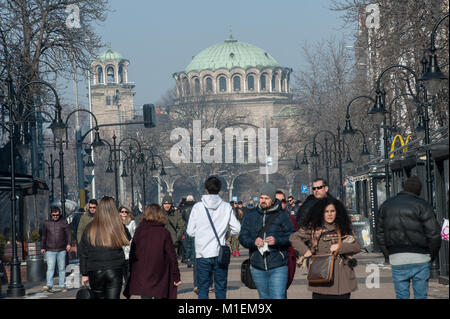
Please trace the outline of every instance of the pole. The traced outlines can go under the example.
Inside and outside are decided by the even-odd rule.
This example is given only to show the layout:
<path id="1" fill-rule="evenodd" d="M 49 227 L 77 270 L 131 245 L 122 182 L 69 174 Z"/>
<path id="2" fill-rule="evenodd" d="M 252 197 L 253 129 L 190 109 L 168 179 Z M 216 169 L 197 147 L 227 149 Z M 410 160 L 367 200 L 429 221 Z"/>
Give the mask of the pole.
<path id="1" fill-rule="evenodd" d="M 329 139 L 325 138 L 325 161 L 326 175 L 327 183 L 330 183 L 329 174 L 328 156 L 328 140 Z"/>
<path id="2" fill-rule="evenodd" d="M 433 201 L 433 195 L 431 169 L 431 153 L 428 147 L 426 150 L 426 176 L 427 198 L 427 202 L 434 208 Z M 428 106 L 427 91 L 425 87 L 423 87 L 424 92 L 423 99 L 424 103 L 425 131 L 425 145 L 429 145 L 431 143 L 430 134 L 429 121 L 430 121 L 429 117 Z M 431 263 L 430 272 L 430 278 L 437 278 L 440 276 L 440 272 L 439 253 Z"/>
<path id="3" fill-rule="evenodd" d="M 384 158 L 386 162 L 385 163 L 385 183 L 386 195 L 386 199 L 390 198 L 390 176 L 389 172 L 388 153 L 388 146 L 387 125 L 387 121 L 386 116 L 384 116 L 383 125 L 383 136 Z"/>
<path id="4" fill-rule="evenodd" d="M 19 297 L 25 295 L 25 290 L 23 285 L 21 281 L 20 264 L 17 254 L 16 233 L 16 204 L 15 181 L 15 167 L 14 144 L 14 127 L 13 120 L 12 103 L 9 102 L 9 119 L 10 141 L 11 179 L 11 205 L 12 203 L 11 212 L 12 240 L 13 255 L 13 259 L 11 265 L 11 274 L 10 283 L 8 287 L 7 294 L 8 297 Z M 9 82 L 9 93 L 11 93 L 11 82 Z"/>
<path id="5" fill-rule="evenodd" d="M 158 204 L 161 205 L 161 181 L 159 173 L 157 178 L 158 188 Z"/>
<path id="6" fill-rule="evenodd" d="M 341 198 L 341 202 L 342 200 L 345 204 L 345 193 L 343 190 L 343 177 L 342 158 L 342 149 L 344 145 L 341 142 L 340 128 L 338 125 L 337 130 L 338 150 L 338 155 L 339 169 L 339 189 Z"/>
<path id="7" fill-rule="evenodd" d="M 147 161 L 146 163 L 145 161 L 144 166 L 142 173 L 143 189 L 143 202 L 142 206 L 144 212 L 145 209 L 146 201 L 146 195 L 145 174 L 147 170 Z"/>
<path id="8" fill-rule="evenodd" d="M 87 72 L 88 92 L 89 111 L 92 113 L 91 91 L 90 82 L 91 78 L 90 71 L 88 68 Z M 96 194 L 95 175 L 95 168 L 93 168 L 91 172 L 93 176 L 93 178 L 91 182 L 92 190 L 91 196 L 92 198 L 96 198 Z M 89 129 L 91 130 L 93 125 L 92 120 L 93 120 L 91 115 L 90 118 L 89 124 L 90 123 Z M 90 139 L 91 143 L 92 143 L 94 139 L 93 132 L 92 130 L 90 133 Z M 94 157 L 95 150 L 93 149 L 91 153 L 92 159 L 92 161 L 95 161 L 95 155 Z"/>
<path id="9" fill-rule="evenodd" d="M 63 148 L 63 142 L 61 139 L 59 142 L 59 150 L 60 170 L 60 174 L 61 180 L 60 178 L 61 196 L 61 203 L 62 215 L 64 219 L 66 217 L 65 202 L 64 183 L 64 162 L 63 155 L 64 157 Z"/>
<path id="10" fill-rule="evenodd" d="M 51 188 L 51 202 L 55 201 L 54 200 L 54 168 L 53 155 L 51 152 L 50 157 L 50 170 Z"/>
<path id="11" fill-rule="evenodd" d="M 116 137 L 114 133 L 113 136 L 113 150 L 112 150 L 114 153 L 114 166 L 115 184 L 115 200 L 117 208 L 119 206 L 118 191 L 118 173 L 117 160 Z"/>
<path id="12" fill-rule="evenodd" d="M 264 143 L 265 152 L 266 176 L 266 183 L 269 183 L 268 165 L 267 147 L 267 127 L 266 129 L 267 123 L 266 125 L 267 118 L 265 114 L 264 119 L 264 128 L 265 140 L 264 138 L 265 144 Z"/>
<path id="13" fill-rule="evenodd" d="M 130 167 L 130 171 L 131 187 L 131 203 L 132 209 L 133 209 L 135 205 L 134 202 L 134 179 L 133 166 L 132 168 L 133 163 L 131 163 L 132 165 Z"/>

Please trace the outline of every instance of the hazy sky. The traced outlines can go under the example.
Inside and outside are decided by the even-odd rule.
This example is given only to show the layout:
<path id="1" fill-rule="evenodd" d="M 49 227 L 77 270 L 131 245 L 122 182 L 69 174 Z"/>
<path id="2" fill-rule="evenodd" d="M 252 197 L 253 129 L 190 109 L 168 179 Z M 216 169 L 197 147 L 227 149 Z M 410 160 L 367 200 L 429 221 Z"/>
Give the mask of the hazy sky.
<path id="1" fill-rule="evenodd" d="M 262 0 L 228 1 L 206 0 L 172 0 L 160 1 L 138 0 L 113 0 L 109 3 L 112 11 L 105 22 L 97 26 L 97 31 L 107 43 L 124 57 L 130 60 L 128 79 L 136 84 L 135 105 L 156 102 L 167 90 L 176 84 L 171 74 L 184 70 L 194 56 L 208 47 L 224 41 L 227 37 L 231 26 L 233 35 L 237 40 L 249 43 L 261 48 L 273 56 L 280 65 L 293 68 L 295 73 L 304 61 L 301 52 L 301 46 L 306 42 L 312 45 L 319 41 L 333 37 L 341 38 L 344 32 L 347 36 L 348 45 L 352 45 L 352 35 L 355 30 L 343 30 L 339 12 L 330 11 L 330 0 L 286 0 L 276 1 Z M 79 102 L 87 108 L 86 81 L 79 78 Z M 73 103 L 73 86 L 69 83 L 64 95 L 66 103 Z"/>

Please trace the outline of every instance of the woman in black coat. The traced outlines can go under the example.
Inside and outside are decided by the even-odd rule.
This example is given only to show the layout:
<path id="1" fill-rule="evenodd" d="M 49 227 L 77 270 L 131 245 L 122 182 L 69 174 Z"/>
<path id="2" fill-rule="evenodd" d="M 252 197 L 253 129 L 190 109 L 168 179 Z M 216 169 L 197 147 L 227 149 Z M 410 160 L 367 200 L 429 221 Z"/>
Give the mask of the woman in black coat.
<path id="1" fill-rule="evenodd" d="M 120 299 L 120 295 L 122 284 L 123 269 L 125 261 L 125 257 L 122 247 L 130 244 L 126 231 L 120 217 L 113 198 L 104 196 L 98 206 L 93 220 L 84 230 L 80 244 L 80 268 L 82 275 L 82 285 L 89 283 L 95 299 Z"/>

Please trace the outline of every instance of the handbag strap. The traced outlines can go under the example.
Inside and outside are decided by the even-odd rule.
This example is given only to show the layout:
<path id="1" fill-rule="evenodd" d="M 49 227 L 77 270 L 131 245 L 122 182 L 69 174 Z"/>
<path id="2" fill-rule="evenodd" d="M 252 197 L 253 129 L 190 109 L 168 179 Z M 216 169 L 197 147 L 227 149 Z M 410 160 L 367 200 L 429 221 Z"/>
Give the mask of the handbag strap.
<path id="1" fill-rule="evenodd" d="M 273 221 L 282 211 L 281 210 L 276 213 L 272 214 L 267 222 L 264 226 L 260 231 L 257 236 L 257 238 L 262 236 L 266 231 L 268 227 Z"/>
<path id="2" fill-rule="evenodd" d="M 208 209 L 206 206 L 204 206 L 209 220 L 214 232 L 216 238 L 219 244 L 220 247 L 221 244 L 215 228 Z"/>
<path id="3" fill-rule="evenodd" d="M 341 233 L 339 228 L 336 228 L 336 232 L 338 237 L 338 249 L 332 253 L 335 255 L 337 255 L 339 250 L 340 250 L 342 243 L 342 238 Z M 319 242 L 321 237 L 322 237 L 323 232 L 322 231 L 317 241 L 317 246 L 312 248 L 314 248 L 314 250 L 313 254 L 314 254 L 318 247 Z M 315 230 L 312 230 L 312 232 L 311 237 L 314 238 L 315 232 Z"/>

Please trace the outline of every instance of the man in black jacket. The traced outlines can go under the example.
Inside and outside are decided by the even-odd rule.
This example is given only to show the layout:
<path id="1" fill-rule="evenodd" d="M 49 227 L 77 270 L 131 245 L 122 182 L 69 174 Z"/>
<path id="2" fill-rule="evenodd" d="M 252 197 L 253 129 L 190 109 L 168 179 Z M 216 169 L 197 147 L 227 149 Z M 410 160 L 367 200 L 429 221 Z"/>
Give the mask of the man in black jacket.
<path id="1" fill-rule="evenodd" d="M 426 299 L 428 290 L 428 282 L 430 275 L 430 263 L 438 254 L 441 243 L 440 228 L 432 208 L 427 202 L 419 197 L 421 192 L 422 184 L 417 176 L 412 176 L 404 182 L 404 191 L 387 200 L 381 205 L 377 222 L 376 238 L 381 248 L 387 250 L 389 255 L 389 261 L 392 266 L 392 277 L 397 299 L 410 299 L 410 281 L 413 281 L 414 299 Z"/>
<path id="2" fill-rule="evenodd" d="M 322 178 L 316 178 L 312 184 L 313 195 L 309 195 L 306 199 L 301 207 L 298 211 L 296 218 L 297 220 L 297 224 L 299 227 L 304 224 L 305 221 L 309 220 L 309 216 L 313 206 L 319 200 L 328 197 L 332 196 L 328 192 L 328 186 L 326 181 Z"/>
<path id="3" fill-rule="evenodd" d="M 71 247 L 71 231 L 67 222 L 61 215 L 59 207 L 51 207 L 51 219 L 44 222 L 42 231 L 41 244 L 41 250 L 42 254 L 45 254 L 47 263 L 46 284 L 43 288 L 44 291 L 53 292 L 53 277 L 54 275 L 56 262 L 58 263 L 59 277 L 59 285 L 63 292 L 67 291 L 65 284 L 65 271 L 66 253 L 70 251 Z"/>
<path id="4" fill-rule="evenodd" d="M 185 203 L 181 211 L 182 217 L 185 225 L 183 247 L 184 245 L 184 258 L 188 268 L 192 268 L 195 260 L 195 252 L 194 237 L 189 236 L 186 232 L 186 228 L 189 221 L 190 214 L 193 206 L 195 203 L 193 195 L 188 195 Z"/>

